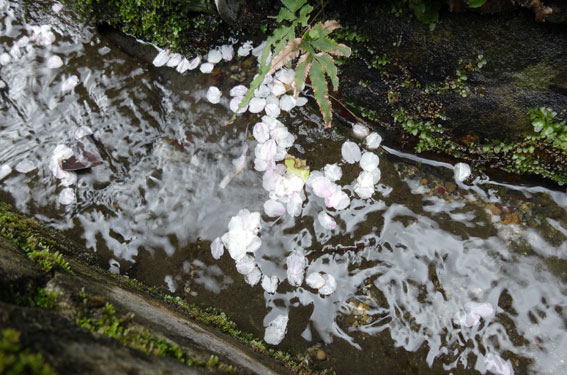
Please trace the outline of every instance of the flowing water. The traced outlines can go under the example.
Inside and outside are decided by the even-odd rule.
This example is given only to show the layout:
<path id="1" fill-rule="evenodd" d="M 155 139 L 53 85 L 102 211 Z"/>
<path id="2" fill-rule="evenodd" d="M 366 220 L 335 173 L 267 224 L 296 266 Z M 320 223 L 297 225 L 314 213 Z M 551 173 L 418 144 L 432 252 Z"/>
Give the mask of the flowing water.
<path id="1" fill-rule="evenodd" d="M 244 113 L 229 127 L 228 90 L 242 79 L 239 73 L 243 58 L 219 64 L 211 75 L 193 71 L 182 75 L 128 56 L 93 28 L 80 26 L 66 9 L 56 12 L 46 5 L 34 4 L 25 18 L 20 4 L 0 0 L 0 54 L 8 53 L 0 68 L 0 165 L 9 165 L 14 170 L 0 181 L 0 197 L 22 211 L 68 233 L 98 255 L 104 268 L 166 288 L 189 301 L 221 308 L 242 327 L 262 337 L 266 326 L 279 315 L 289 315 L 287 334 L 280 347 L 296 352 L 325 350 L 325 361 L 313 360 L 316 367 L 334 367 L 339 374 L 507 374 L 567 374 L 567 194 L 538 187 L 511 186 L 480 178 L 469 185 L 454 182 L 451 165 L 420 159 L 383 146 L 379 149 L 381 178 L 371 199 L 359 199 L 352 188 L 361 167 L 341 162 L 341 145 L 348 139 L 363 145 L 344 125 L 324 130 L 314 102 L 282 115 L 280 119 L 298 139 L 288 153 L 305 160 L 313 172 L 328 163 L 341 163 L 343 176 L 339 183 L 352 199 L 348 209 L 330 212 L 339 225 L 334 229 L 325 229 L 316 218 L 326 205 L 308 186 L 301 216 L 272 218 L 262 214 L 268 194 L 262 187 L 262 173 L 255 171 L 248 151 L 248 165 L 222 189 L 218 184 L 234 172 L 233 160 L 239 157 L 247 144 L 252 151 L 257 143 L 250 134 L 258 116 Z M 242 209 L 262 213 L 261 247 L 253 256 L 262 274 L 279 278 L 275 294 L 266 293 L 260 285 L 249 287 L 226 252 L 218 261 L 211 256 L 210 242 L 226 233 L 229 220 Z M 103 159 L 103 164 L 78 173 L 76 183 L 67 188 L 50 170 L 50 160 L 57 145 L 74 143 L 77 129 L 89 126 Z M 307 256 L 307 273 L 322 272 L 335 276 L 337 291 L 324 297 L 303 283 L 293 287 L 287 280 L 286 258 L 293 250 Z M 210 85 L 217 85 L 224 94 L 219 104 L 211 104 L 205 97 Z M 470 302 L 489 304 L 495 312 L 481 316 L 472 312 Z M 63 204 L 61 193 L 70 188 L 75 198 L 71 204 Z M 50 24 L 54 40 L 32 28 Z M 60 56 L 63 66 L 47 68 L 51 56 Z M 74 88 L 66 87 L 70 76 L 78 77 Z"/>

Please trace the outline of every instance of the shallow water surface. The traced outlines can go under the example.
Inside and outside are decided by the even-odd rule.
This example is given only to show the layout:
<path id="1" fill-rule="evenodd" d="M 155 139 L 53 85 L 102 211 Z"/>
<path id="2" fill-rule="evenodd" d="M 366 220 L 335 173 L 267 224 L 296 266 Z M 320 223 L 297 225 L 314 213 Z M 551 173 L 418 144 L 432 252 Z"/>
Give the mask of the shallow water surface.
<path id="1" fill-rule="evenodd" d="M 18 3 L 0 1 L 0 54 L 6 52 L 11 58 L 0 66 L 0 165 L 10 165 L 13 171 L 0 181 L 0 196 L 14 204 L 16 208 L 68 233 L 98 255 L 104 267 L 154 285 L 161 285 L 192 302 L 219 307 L 245 328 L 260 336 L 277 315 L 289 315 L 288 331 L 280 347 L 297 352 L 324 350 L 328 359 L 314 362 L 315 367 L 334 367 L 339 374 L 380 372 L 386 374 L 453 374 L 506 373 L 505 360 L 515 374 L 565 374 L 567 353 L 567 194 L 536 187 L 511 186 L 479 178 L 469 185 L 454 182 L 451 165 L 423 160 L 385 147 L 379 148 L 381 179 L 372 198 L 362 200 L 352 191 L 361 167 L 341 161 L 341 145 L 348 139 L 363 145 L 343 124 L 324 131 L 313 102 L 279 118 L 298 139 L 288 153 L 305 160 L 314 172 L 329 163 L 340 163 L 343 175 L 339 183 L 352 199 L 348 209 L 328 211 L 339 224 L 329 231 L 316 218 L 326 205 L 308 186 L 300 217 L 269 218 L 262 211 L 269 194 L 262 188 L 262 173 L 253 170 L 254 139 L 250 133 L 259 116 L 242 114 L 232 126 L 224 125 L 231 115 L 227 91 L 239 82 L 236 72 L 244 58 L 218 64 L 212 74 L 202 75 L 198 70 L 181 75 L 168 68 L 158 68 L 130 57 L 90 27 L 79 27 L 65 8 L 60 14 L 38 3 L 30 10 L 25 24 Z M 210 242 L 226 233 L 229 220 L 243 208 L 263 214 L 259 235 L 263 244 L 253 257 L 263 275 L 278 277 L 279 284 L 274 295 L 247 284 L 226 252 L 218 261 L 211 256 Z M 75 143 L 76 130 L 89 126 L 103 159 L 102 165 L 78 173 L 76 183 L 71 186 L 76 201 L 61 205 L 60 194 L 66 187 L 53 174 L 48 165 L 57 145 Z M 335 276 L 337 291 L 324 297 L 306 285 L 292 286 L 287 280 L 286 258 L 294 250 L 307 257 L 306 273 L 322 272 Z M 223 188 L 218 184 L 234 172 L 233 160 L 239 157 L 248 145 L 248 165 Z M 35 40 L 32 26 L 51 25 L 54 41 L 45 45 Z M 208 86 L 217 85 L 224 94 L 219 104 L 212 104 L 205 99 Z M 495 311 L 485 316 L 471 316 L 471 303 L 488 304 Z M 56 69 L 46 67 L 51 56 L 59 56 L 64 64 Z M 78 84 L 70 90 L 63 90 L 64 82 L 75 74 Z"/>

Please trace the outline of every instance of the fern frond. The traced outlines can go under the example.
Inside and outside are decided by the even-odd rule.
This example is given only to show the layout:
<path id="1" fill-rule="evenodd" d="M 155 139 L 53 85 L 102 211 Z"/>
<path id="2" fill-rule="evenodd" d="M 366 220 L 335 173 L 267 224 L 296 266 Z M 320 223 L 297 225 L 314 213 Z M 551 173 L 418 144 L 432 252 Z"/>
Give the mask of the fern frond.
<path id="1" fill-rule="evenodd" d="M 311 66 L 313 55 L 309 53 L 306 53 L 301 56 L 298 61 L 296 65 L 295 74 L 295 79 L 294 98 L 298 99 L 297 98 L 309 73 Z"/>
<path id="2" fill-rule="evenodd" d="M 280 53 L 273 58 L 271 64 L 271 68 L 268 74 L 272 74 L 279 69 L 294 59 L 298 56 L 300 52 L 299 48 L 301 44 L 302 40 L 301 38 L 294 38 L 286 45 L 284 47 L 280 52 Z"/>
<path id="3" fill-rule="evenodd" d="M 327 75 L 330 79 L 332 83 L 334 92 L 338 90 L 339 80 L 337 74 L 337 68 L 332 57 L 328 54 L 324 52 L 319 52 L 321 53 L 315 54 L 316 58 L 322 66 Z"/>
<path id="4" fill-rule="evenodd" d="M 323 67 L 317 59 L 313 59 L 310 70 L 309 75 L 313 89 L 314 95 L 317 103 L 323 116 L 325 123 L 325 128 L 331 127 L 332 114 L 331 109 L 331 104 L 328 95 L 328 88 Z"/>

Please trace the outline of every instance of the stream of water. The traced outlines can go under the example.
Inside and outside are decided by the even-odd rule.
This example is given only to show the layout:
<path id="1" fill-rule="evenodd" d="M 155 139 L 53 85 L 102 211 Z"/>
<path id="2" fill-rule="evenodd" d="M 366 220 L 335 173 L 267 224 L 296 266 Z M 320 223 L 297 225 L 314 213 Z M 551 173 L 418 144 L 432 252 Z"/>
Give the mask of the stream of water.
<path id="1" fill-rule="evenodd" d="M 22 211 L 68 234 L 99 255 L 102 267 L 154 285 L 162 285 L 191 302 L 219 307 L 245 328 L 262 337 L 266 327 L 280 315 L 290 317 L 281 347 L 294 351 L 323 348 L 328 358 L 314 366 L 333 366 L 339 374 L 383 373 L 388 374 L 567 374 L 567 194 L 538 187 L 513 186 L 478 178 L 470 185 L 454 181 L 452 165 L 421 159 L 383 146 L 377 150 L 381 177 L 371 198 L 363 199 L 353 191 L 361 168 L 341 159 L 341 148 L 348 139 L 364 149 L 364 144 L 344 125 L 325 130 L 313 101 L 278 117 L 296 138 L 288 153 L 307 162 L 313 172 L 335 162 L 343 169 L 339 183 L 351 202 L 344 210 L 327 210 L 325 202 L 307 185 L 300 215 L 271 218 L 263 212 L 268 193 L 263 187 L 263 173 L 254 170 L 255 141 L 251 131 L 260 117 L 246 112 L 232 125 L 224 125 L 231 116 L 228 91 L 243 82 L 238 73 L 248 58 L 235 56 L 232 61 L 218 63 L 211 74 L 202 74 L 199 69 L 180 74 L 167 67 L 157 67 L 127 55 L 92 28 L 80 26 L 67 9 L 59 10 L 42 3 L 31 5 L 25 21 L 20 3 L 0 0 L 0 165 L 7 174 L 0 179 L 0 197 Z M 243 209 L 261 213 L 260 247 L 252 256 L 261 274 L 278 278 L 276 293 L 269 293 L 258 284 L 250 287 L 227 252 L 218 260 L 211 257 L 211 242 L 226 233 L 230 220 Z M 100 165 L 77 173 L 75 184 L 53 176 L 52 160 L 56 146 L 77 144 L 77 130 L 90 128 L 103 161 Z M 304 283 L 289 282 L 289 256 L 294 252 L 305 257 L 305 275 L 320 272 L 334 277 L 337 287 L 326 296 Z M 223 180 L 234 173 L 234 162 L 248 145 L 247 165 L 224 186 Z M 211 85 L 218 86 L 223 95 L 217 105 L 205 98 Z M 317 217 L 326 210 L 338 224 L 330 230 Z"/>

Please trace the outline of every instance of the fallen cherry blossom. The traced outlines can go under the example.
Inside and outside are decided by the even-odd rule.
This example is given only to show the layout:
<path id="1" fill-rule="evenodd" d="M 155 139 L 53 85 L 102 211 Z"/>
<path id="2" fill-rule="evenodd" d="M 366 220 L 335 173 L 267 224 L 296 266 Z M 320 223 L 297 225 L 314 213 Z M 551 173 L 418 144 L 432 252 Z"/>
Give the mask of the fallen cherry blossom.
<path id="1" fill-rule="evenodd" d="M 371 172 L 377 168 L 379 163 L 379 157 L 375 154 L 371 152 L 365 152 L 361 157 L 360 161 L 360 165 L 362 169 L 368 172 Z"/>
<path id="2" fill-rule="evenodd" d="M 79 82 L 79 80 L 77 76 L 75 75 L 73 75 L 69 77 L 62 83 L 61 87 L 61 91 L 64 92 L 70 91 L 74 89 L 77 85 Z"/>
<path id="3" fill-rule="evenodd" d="M 220 48 L 220 50 L 223 60 L 227 61 L 231 61 L 233 58 L 234 50 L 232 45 L 222 45 Z"/>
<path id="4" fill-rule="evenodd" d="M 258 113 L 265 109 L 264 108 L 266 103 L 266 99 L 254 97 L 250 100 L 249 105 L 249 111 L 252 113 Z"/>
<path id="5" fill-rule="evenodd" d="M 256 140 L 260 143 L 264 143 L 265 142 L 270 138 L 269 129 L 267 125 L 262 122 L 257 122 L 259 123 L 256 123 L 253 129 L 253 135 Z"/>
<path id="6" fill-rule="evenodd" d="M 318 221 L 323 227 L 323 228 L 332 230 L 336 228 L 337 224 L 335 220 L 329 215 L 325 212 L 323 211 L 318 214 Z"/>
<path id="7" fill-rule="evenodd" d="M 286 209 L 282 203 L 272 199 L 270 199 L 264 203 L 264 210 L 267 215 L 271 217 L 278 217 L 283 215 L 286 213 Z"/>
<path id="8" fill-rule="evenodd" d="M 211 73 L 214 67 L 214 64 L 207 62 L 200 65 L 200 71 L 205 74 Z"/>
<path id="9" fill-rule="evenodd" d="M 6 177 L 12 172 L 12 168 L 7 164 L 3 164 L 5 165 L 0 166 L 0 181 L 4 179 Z"/>
<path id="10" fill-rule="evenodd" d="M 219 50 L 215 49 L 211 50 L 210 50 L 207 56 L 207 62 L 213 64 L 219 63 L 222 59 L 222 54 Z"/>
<path id="11" fill-rule="evenodd" d="M 469 178 L 471 174 L 471 169 L 469 165 L 465 163 L 456 163 L 454 167 L 454 177 L 457 182 L 463 182 Z"/>
<path id="12" fill-rule="evenodd" d="M 347 163 L 352 164 L 353 164 L 359 161 L 361 157 L 361 152 L 359 147 L 356 143 L 349 141 L 345 141 L 347 142 L 344 142 L 341 148 L 341 153 L 343 158 Z"/>
<path id="13" fill-rule="evenodd" d="M 211 86 L 208 90 L 206 95 L 207 99 L 210 103 L 215 104 L 219 103 L 222 94 L 220 90 L 216 87 L 215 86 Z"/>
<path id="14" fill-rule="evenodd" d="M 246 275 L 245 276 L 245 280 L 250 286 L 254 286 L 261 280 L 262 274 L 259 268 L 255 267 L 251 272 Z"/>
<path id="15" fill-rule="evenodd" d="M 301 253 L 297 251 L 292 251 L 286 259 L 287 271 L 287 278 L 290 285 L 295 286 L 299 286 L 302 284 L 304 275 L 304 269 L 306 265 L 306 260 L 305 256 Z"/>
<path id="16" fill-rule="evenodd" d="M 270 277 L 269 277 L 265 274 L 262 278 L 262 282 L 261 284 L 264 290 L 268 293 L 273 294 L 276 292 L 279 281 L 278 277 L 274 275 Z"/>
<path id="17" fill-rule="evenodd" d="M 224 253 L 224 247 L 222 241 L 220 237 L 216 237 L 211 244 L 211 253 L 213 258 L 216 259 L 220 259 L 220 258 Z"/>
<path id="18" fill-rule="evenodd" d="M 514 373 L 512 365 L 509 360 L 506 361 L 499 356 L 491 353 L 487 353 L 485 360 L 485 365 L 487 370 L 495 375 L 513 375 Z"/>
<path id="19" fill-rule="evenodd" d="M 196 57 L 189 61 L 189 65 L 188 68 L 189 70 L 193 70 L 197 68 L 201 62 L 201 58 L 200 56 L 196 56 Z M 212 70 L 212 67 L 211 68 Z"/>
<path id="20" fill-rule="evenodd" d="M 76 201 L 74 189 L 70 188 L 64 188 L 60 193 L 58 198 L 58 202 L 63 205 L 68 205 Z"/>
<path id="21" fill-rule="evenodd" d="M 58 56 L 56 55 L 52 55 L 54 56 L 49 57 L 46 63 L 46 66 L 50 69 L 56 69 L 60 68 L 63 64 L 63 63 L 62 59 Z"/>
<path id="22" fill-rule="evenodd" d="M 36 169 L 37 167 L 34 163 L 26 159 L 25 159 L 23 160 L 22 160 L 16 165 L 14 169 L 18 172 L 24 174 L 26 174 Z"/>
<path id="23" fill-rule="evenodd" d="M 273 345 L 278 345 L 282 341 L 286 334 L 288 321 L 289 319 L 287 315 L 278 315 L 275 319 L 271 321 L 265 331 L 264 340 L 267 343 Z"/>
<path id="24" fill-rule="evenodd" d="M 367 126 L 357 123 L 352 126 L 353 133 L 356 137 L 360 138 L 364 138 L 369 135 L 369 130 Z"/>
<path id="25" fill-rule="evenodd" d="M 336 164 L 326 164 L 324 168 L 324 174 L 329 180 L 334 182 L 335 181 L 340 180 L 342 176 L 342 171 L 340 167 Z"/>
<path id="26" fill-rule="evenodd" d="M 367 149 L 372 150 L 377 149 L 380 145 L 382 141 L 382 137 L 377 133 L 376 132 L 372 132 L 367 136 L 365 140 Z"/>

